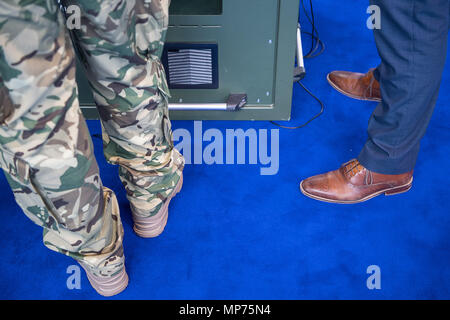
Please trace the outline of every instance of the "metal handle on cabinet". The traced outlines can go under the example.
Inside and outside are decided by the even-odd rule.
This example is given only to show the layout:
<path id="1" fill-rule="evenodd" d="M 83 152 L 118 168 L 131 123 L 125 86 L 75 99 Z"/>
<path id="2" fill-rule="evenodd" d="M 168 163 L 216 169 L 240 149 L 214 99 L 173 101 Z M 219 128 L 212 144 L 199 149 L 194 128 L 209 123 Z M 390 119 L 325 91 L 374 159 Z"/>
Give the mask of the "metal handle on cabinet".
<path id="1" fill-rule="evenodd" d="M 237 111 L 241 109 L 247 102 L 247 94 L 231 94 L 228 99 L 226 103 L 169 103 L 169 110 L 190 110 L 188 111 L 197 110 L 207 110 L 230 111 Z"/>

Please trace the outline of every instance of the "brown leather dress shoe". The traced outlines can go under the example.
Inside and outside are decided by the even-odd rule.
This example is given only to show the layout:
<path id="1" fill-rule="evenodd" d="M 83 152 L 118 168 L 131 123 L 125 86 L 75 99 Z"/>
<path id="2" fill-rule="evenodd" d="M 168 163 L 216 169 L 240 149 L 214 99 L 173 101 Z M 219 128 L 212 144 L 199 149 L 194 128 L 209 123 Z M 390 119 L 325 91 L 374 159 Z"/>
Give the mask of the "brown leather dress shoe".
<path id="1" fill-rule="evenodd" d="M 360 100 L 371 101 L 381 101 L 380 83 L 375 79 L 373 72 L 374 69 L 370 69 L 368 73 L 365 74 L 352 72 L 342 71 L 333 71 L 327 75 L 327 79 L 331 86 L 341 93 L 349 97 Z"/>
<path id="2" fill-rule="evenodd" d="M 356 159 L 354 159 L 342 165 L 338 170 L 311 177 L 301 182 L 300 187 L 301 192 L 305 195 L 316 200 L 334 203 L 351 204 L 363 202 L 381 194 L 389 195 L 393 195 L 409 191 L 412 186 L 413 176 L 413 171 L 404 174 L 396 175 L 389 175 L 381 174 L 370 171 L 362 166 Z"/>

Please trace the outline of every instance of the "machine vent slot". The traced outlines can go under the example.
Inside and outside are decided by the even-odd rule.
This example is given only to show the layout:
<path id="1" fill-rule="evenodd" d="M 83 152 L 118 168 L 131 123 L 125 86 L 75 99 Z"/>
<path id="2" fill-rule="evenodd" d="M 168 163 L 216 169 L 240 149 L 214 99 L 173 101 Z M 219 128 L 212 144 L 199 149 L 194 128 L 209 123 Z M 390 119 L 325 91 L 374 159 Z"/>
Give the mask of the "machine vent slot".
<path id="1" fill-rule="evenodd" d="M 185 44 L 167 43 L 163 53 L 162 59 L 166 72 L 169 88 L 174 89 L 218 89 L 218 67 L 217 44 Z"/>
<path id="2" fill-rule="evenodd" d="M 168 63 L 170 84 L 181 85 L 211 85 L 213 82 L 212 49 L 182 49 L 180 50 L 174 50 L 168 51 Z"/>

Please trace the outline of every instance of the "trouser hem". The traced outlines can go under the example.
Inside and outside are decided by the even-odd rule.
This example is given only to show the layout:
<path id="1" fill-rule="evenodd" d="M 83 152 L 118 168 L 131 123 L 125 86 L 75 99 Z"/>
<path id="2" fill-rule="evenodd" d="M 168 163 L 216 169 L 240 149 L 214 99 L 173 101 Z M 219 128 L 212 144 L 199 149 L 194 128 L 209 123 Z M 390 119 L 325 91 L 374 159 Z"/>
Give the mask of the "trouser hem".
<path id="1" fill-rule="evenodd" d="M 396 158 L 387 156 L 380 156 L 380 153 L 378 151 L 374 150 L 376 146 L 369 140 L 364 147 L 358 157 L 358 161 L 366 168 L 371 171 L 382 174 L 387 174 L 392 175 L 403 174 L 411 171 L 415 168 L 418 152 L 418 151 L 414 150 L 400 158 Z"/>

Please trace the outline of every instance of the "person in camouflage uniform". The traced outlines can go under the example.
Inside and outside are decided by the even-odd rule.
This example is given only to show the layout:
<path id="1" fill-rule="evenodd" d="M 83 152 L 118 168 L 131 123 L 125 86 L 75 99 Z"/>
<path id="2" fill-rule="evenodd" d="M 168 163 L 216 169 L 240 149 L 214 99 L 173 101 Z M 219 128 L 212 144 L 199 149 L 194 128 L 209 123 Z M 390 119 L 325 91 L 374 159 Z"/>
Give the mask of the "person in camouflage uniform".
<path id="1" fill-rule="evenodd" d="M 170 200 L 181 188 L 184 159 L 173 146 L 171 127 L 168 115 L 168 102 L 169 92 L 160 58 L 168 24 L 168 11 L 170 0 L 82 0 L 61 1 L 65 8 L 75 4 L 81 13 L 81 28 L 68 31 L 65 19 L 56 0 L 1 0 L 0 5 L 0 164 L 14 193 L 17 202 L 32 221 L 43 227 L 43 241 L 47 247 L 75 258 L 86 271 L 91 284 L 102 295 L 113 295 L 123 290 L 128 283 L 122 246 L 123 232 L 117 200 L 113 192 L 102 185 L 91 139 L 84 119 L 80 111 L 75 76 L 75 48 L 85 68 L 101 118 L 104 154 L 108 162 L 119 165 L 119 174 L 130 202 L 137 233 L 145 238 L 161 234 L 167 220 L 167 207 Z"/>

